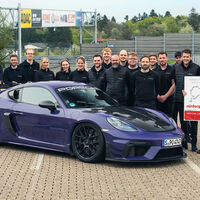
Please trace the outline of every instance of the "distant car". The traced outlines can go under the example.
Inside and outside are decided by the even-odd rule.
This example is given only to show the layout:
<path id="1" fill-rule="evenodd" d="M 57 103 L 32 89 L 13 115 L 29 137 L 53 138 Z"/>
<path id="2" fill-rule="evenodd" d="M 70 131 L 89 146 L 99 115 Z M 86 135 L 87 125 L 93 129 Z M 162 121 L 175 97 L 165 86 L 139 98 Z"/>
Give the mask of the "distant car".
<path id="1" fill-rule="evenodd" d="M 163 113 L 154 110 L 135 107 L 137 108 L 123 107 L 119 106 L 118 103 L 104 92 L 88 84 L 62 81 L 46 81 L 48 82 L 27 83 L 7 89 L 0 94 L 0 143 L 10 143 L 64 152 L 75 155 L 80 160 L 86 162 L 97 162 L 104 159 L 108 160 L 132 162 L 133 161 L 158 161 L 175 160 L 186 156 L 181 145 L 183 134 L 181 130 L 177 127 L 174 121 Z"/>

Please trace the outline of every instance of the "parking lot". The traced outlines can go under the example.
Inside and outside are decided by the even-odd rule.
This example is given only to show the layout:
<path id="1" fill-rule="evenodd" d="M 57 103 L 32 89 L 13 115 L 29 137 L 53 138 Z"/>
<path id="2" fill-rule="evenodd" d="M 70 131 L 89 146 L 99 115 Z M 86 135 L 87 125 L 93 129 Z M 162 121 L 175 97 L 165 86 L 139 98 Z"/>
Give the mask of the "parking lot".
<path id="1" fill-rule="evenodd" d="M 16 199 L 23 200 L 33 200 L 50 199 L 55 200 L 60 199 L 64 200 L 69 199 L 98 199 L 132 199 L 136 200 L 149 199 L 194 199 L 199 199 L 200 193 L 200 155 L 190 151 L 190 147 L 186 152 L 188 156 L 186 159 L 161 163 L 126 163 L 106 162 L 95 164 L 89 164 L 81 162 L 74 158 L 59 152 L 53 152 L 37 149 L 2 144 L 0 147 L 0 200 L 6 200 Z"/>

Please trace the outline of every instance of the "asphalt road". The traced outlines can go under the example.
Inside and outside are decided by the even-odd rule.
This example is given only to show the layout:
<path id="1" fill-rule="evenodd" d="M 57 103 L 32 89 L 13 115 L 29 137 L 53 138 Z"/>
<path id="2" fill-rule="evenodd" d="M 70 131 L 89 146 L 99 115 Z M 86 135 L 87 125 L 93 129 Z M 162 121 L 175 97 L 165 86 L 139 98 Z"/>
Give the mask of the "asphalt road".
<path id="1" fill-rule="evenodd" d="M 130 200 L 128 199 L 139 200 L 150 200 L 148 199 L 159 200 L 187 199 L 200 200 L 200 155 L 190 151 L 190 147 L 187 151 L 188 157 L 185 159 L 161 163 L 146 164 L 144 163 L 125 163 L 105 162 L 97 164 L 89 164 L 81 162 L 74 158 L 62 153 L 57 152 L 53 152 L 13 145 L 9 145 L 1 144 L 0 149 L 0 200 L 32 200 L 51 200 L 67 199 L 74 200 L 78 199 L 83 200 L 87 199 L 104 200 L 111 199 Z M 200 141 L 198 146 L 200 149 Z M 198 139 L 200 140 L 200 135 Z"/>

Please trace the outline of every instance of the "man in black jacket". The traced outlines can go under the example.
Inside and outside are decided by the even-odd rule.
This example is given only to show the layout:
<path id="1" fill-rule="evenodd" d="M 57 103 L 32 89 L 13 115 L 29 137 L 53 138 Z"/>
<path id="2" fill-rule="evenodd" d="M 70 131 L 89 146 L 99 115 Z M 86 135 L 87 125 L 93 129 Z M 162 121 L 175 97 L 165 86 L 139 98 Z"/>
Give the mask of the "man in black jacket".
<path id="1" fill-rule="evenodd" d="M 156 72 L 150 70 L 149 66 L 150 66 L 149 62 L 149 58 L 148 56 L 144 56 L 140 59 L 140 63 L 141 69 L 135 72 L 131 77 L 130 92 L 131 90 L 130 97 L 131 99 L 134 104 L 134 106 L 144 107 L 154 109 L 156 109 L 156 101 L 158 93 L 159 83 L 159 78 Z"/>
<path id="2" fill-rule="evenodd" d="M 105 90 L 103 82 L 101 80 L 103 77 L 103 73 L 105 72 L 105 68 L 102 65 L 102 56 L 97 54 L 93 56 L 93 62 L 94 66 L 90 69 L 88 73 L 89 73 L 89 83 L 93 84 L 94 86 L 103 90 Z"/>
<path id="3" fill-rule="evenodd" d="M 20 84 L 25 82 L 23 70 L 22 69 L 18 67 L 18 56 L 15 54 L 11 54 L 10 57 L 10 67 L 9 67 L 4 70 L 3 79 L 4 83 L 13 86 L 11 85 L 15 85 Z"/>
<path id="4" fill-rule="evenodd" d="M 182 51 L 182 62 L 175 67 L 174 70 L 174 74 L 176 87 L 175 98 L 174 112 L 173 116 L 176 122 L 177 120 L 177 115 L 179 111 L 181 127 L 185 135 L 185 137 L 183 141 L 183 147 L 187 149 L 188 148 L 189 132 L 191 135 L 192 152 L 197 150 L 197 121 L 190 121 L 191 123 L 189 127 L 188 122 L 189 121 L 184 121 L 184 77 L 187 76 L 200 76 L 200 67 L 196 64 L 192 62 L 191 50 L 187 49 L 186 49 Z"/>
<path id="5" fill-rule="evenodd" d="M 127 100 L 128 95 L 127 93 L 129 90 L 129 84 L 130 80 L 129 73 L 127 70 L 128 69 L 123 67 L 118 63 L 120 63 L 119 56 L 117 55 L 113 55 L 111 59 L 112 65 L 113 66 L 108 69 L 107 69 L 103 75 L 103 79 L 102 80 L 105 85 L 105 91 L 112 97 L 117 100 L 121 104 L 126 106 L 128 98 Z"/>
<path id="6" fill-rule="evenodd" d="M 19 66 L 24 72 L 25 78 L 25 82 L 33 82 L 35 77 L 35 72 L 39 70 L 39 63 L 37 62 L 33 59 L 34 55 L 34 50 L 30 48 L 29 47 L 26 51 L 26 60 L 19 65 Z"/>

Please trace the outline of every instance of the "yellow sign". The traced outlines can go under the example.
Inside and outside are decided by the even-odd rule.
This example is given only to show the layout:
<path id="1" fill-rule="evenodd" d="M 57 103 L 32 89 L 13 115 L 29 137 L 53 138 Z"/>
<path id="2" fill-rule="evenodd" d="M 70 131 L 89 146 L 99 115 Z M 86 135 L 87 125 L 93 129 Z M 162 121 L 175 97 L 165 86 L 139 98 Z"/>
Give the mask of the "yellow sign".
<path id="1" fill-rule="evenodd" d="M 21 28 L 31 28 L 32 26 L 32 14 L 31 9 L 24 9 L 22 10 L 21 11 Z"/>

